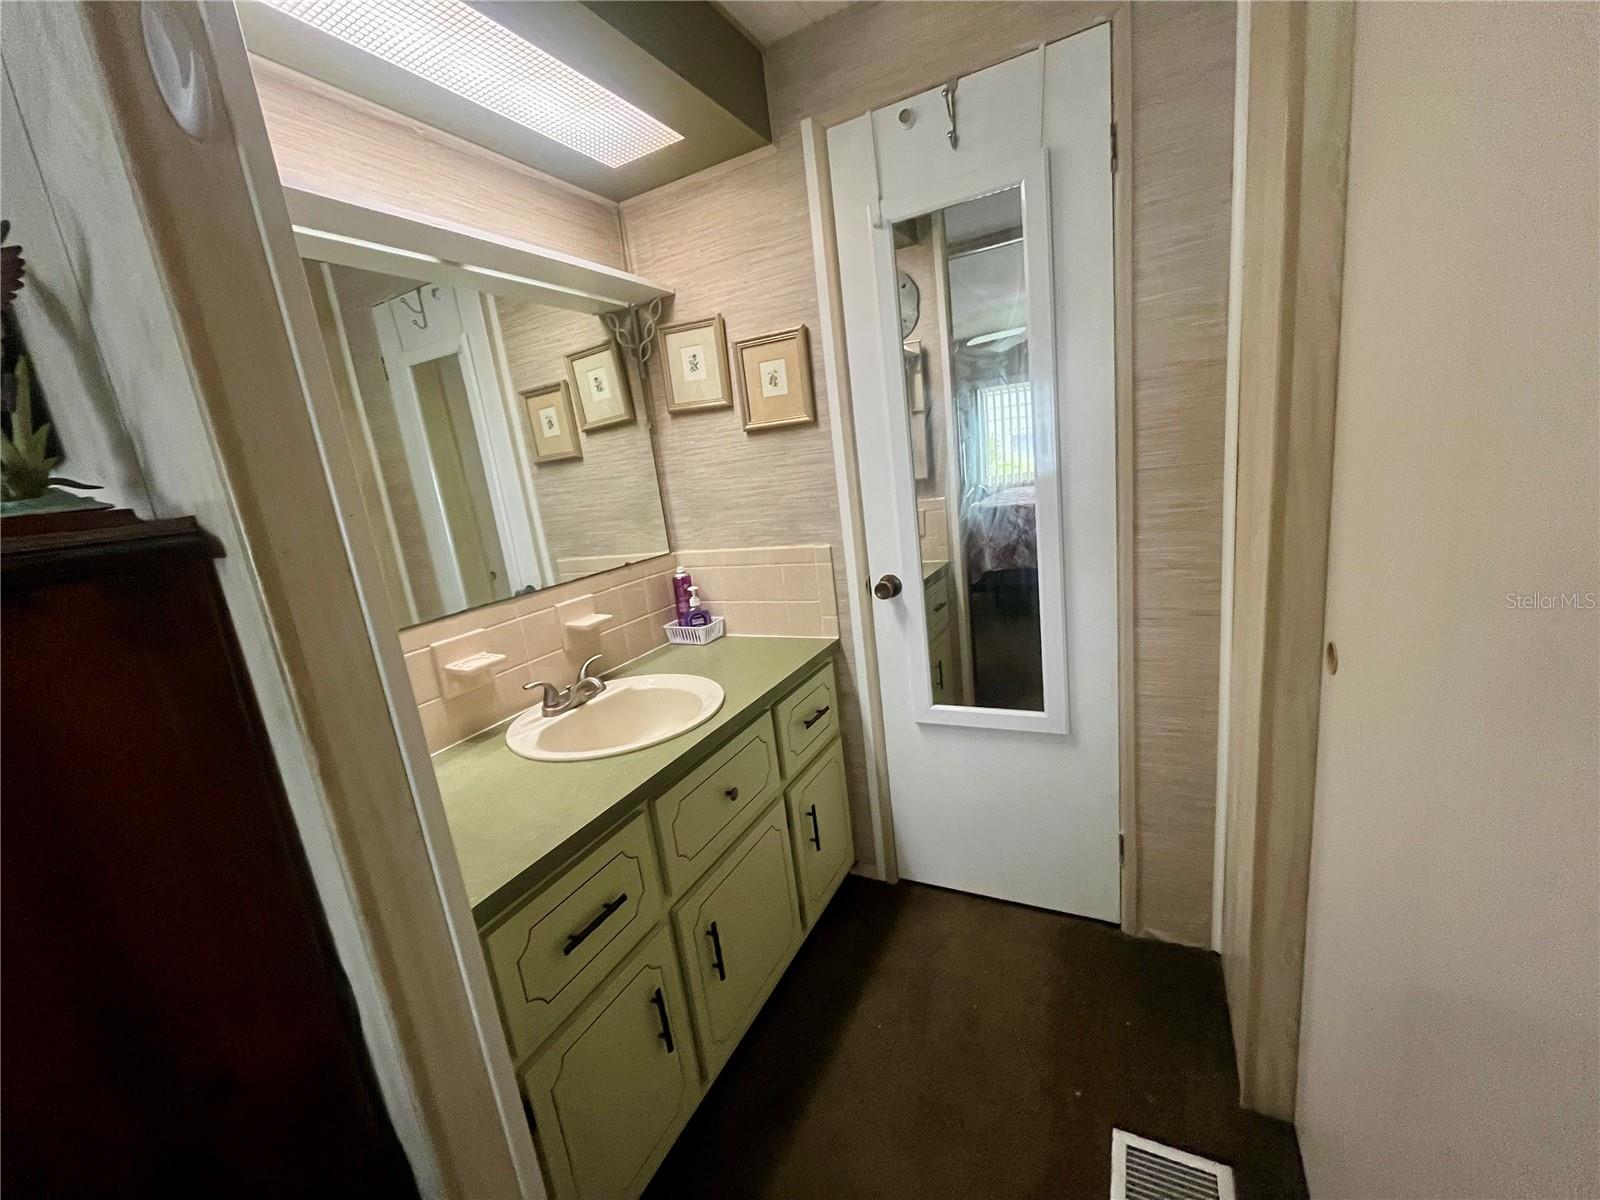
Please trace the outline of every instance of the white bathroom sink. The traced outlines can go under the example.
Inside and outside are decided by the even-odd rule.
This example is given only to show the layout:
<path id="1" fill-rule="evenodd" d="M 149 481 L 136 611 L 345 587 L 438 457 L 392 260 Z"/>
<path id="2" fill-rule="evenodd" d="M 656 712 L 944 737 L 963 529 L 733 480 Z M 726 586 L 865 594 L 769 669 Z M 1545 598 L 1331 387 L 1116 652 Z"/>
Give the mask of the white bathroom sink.
<path id="1" fill-rule="evenodd" d="M 583 706 L 552 717 L 544 717 L 539 706 L 531 708 L 512 721 L 505 736 L 508 748 L 522 757 L 540 761 L 578 761 L 610 757 L 653 746 L 701 724 L 716 714 L 725 699 L 722 687 L 711 679 L 685 674 L 657 674 L 608 680 L 605 692 Z"/>

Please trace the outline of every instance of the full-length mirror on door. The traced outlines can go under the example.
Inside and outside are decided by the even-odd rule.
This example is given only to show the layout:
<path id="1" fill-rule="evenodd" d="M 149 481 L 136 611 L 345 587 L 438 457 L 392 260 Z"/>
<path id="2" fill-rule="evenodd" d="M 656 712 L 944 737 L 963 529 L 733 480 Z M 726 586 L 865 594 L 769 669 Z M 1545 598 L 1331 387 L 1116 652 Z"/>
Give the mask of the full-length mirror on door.
<path id="1" fill-rule="evenodd" d="M 1021 186 L 1011 186 L 931 213 L 894 223 L 894 236 L 912 476 L 928 649 L 929 683 L 933 704 L 1039 711 L 1044 707 L 1036 499 L 1036 438 L 1055 438 L 1048 393 L 1036 405 L 1029 373 L 1029 312 Z"/>

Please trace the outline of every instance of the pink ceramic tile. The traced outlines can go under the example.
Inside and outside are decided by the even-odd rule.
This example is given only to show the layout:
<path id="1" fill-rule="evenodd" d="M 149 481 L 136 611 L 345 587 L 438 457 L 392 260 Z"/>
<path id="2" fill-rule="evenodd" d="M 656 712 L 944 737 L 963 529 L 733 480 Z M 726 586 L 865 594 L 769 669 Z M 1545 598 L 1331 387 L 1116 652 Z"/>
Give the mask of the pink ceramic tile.
<path id="1" fill-rule="evenodd" d="M 522 617 L 520 621 L 524 641 L 530 659 L 537 659 L 562 648 L 561 626 L 555 609 L 546 608 Z"/>
<path id="2" fill-rule="evenodd" d="M 819 564 L 814 568 L 817 578 L 818 596 L 823 608 L 823 615 L 834 615 L 837 611 L 837 600 L 835 583 L 831 566 L 824 564 Z"/>
<path id="3" fill-rule="evenodd" d="M 630 660 L 647 653 L 656 644 L 651 632 L 653 625 L 648 619 L 641 618 L 628 623 L 624 628 L 628 656 Z"/>
<path id="4" fill-rule="evenodd" d="M 783 588 L 782 593 L 785 599 L 791 601 L 804 601 L 816 599 L 818 595 L 817 586 L 817 573 L 814 565 L 808 563 L 803 566 L 796 565 L 782 567 Z"/>
<path id="5" fill-rule="evenodd" d="M 792 636 L 821 636 L 821 616 L 820 605 L 814 602 L 801 602 L 786 605 L 787 633 Z"/>
<path id="6" fill-rule="evenodd" d="M 657 573 L 644 579 L 646 602 L 649 609 L 656 610 L 673 607 L 673 596 L 670 573 Z"/>
<path id="7" fill-rule="evenodd" d="M 418 709 L 428 750 L 431 754 L 443 749 L 453 743 L 454 739 L 450 736 L 450 723 L 442 702 L 434 700 L 420 705 Z"/>
<path id="8" fill-rule="evenodd" d="M 626 636 L 622 627 L 608 629 L 601 633 L 597 652 L 604 657 L 598 668 L 603 671 L 611 670 L 628 660 Z"/>
<path id="9" fill-rule="evenodd" d="M 765 601 L 780 601 L 784 594 L 783 572 L 781 567 L 768 565 L 750 568 L 749 597 L 754 600 Z"/>
<path id="10" fill-rule="evenodd" d="M 495 676 L 495 691 L 497 720 L 501 720 L 520 712 L 541 698 L 533 692 L 524 690 L 523 685 L 532 681 L 533 677 L 530 666 L 526 664 Z"/>
<path id="11" fill-rule="evenodd" d="M 787 630 L 786 606 L 781 602 L 758 601 L 748 604 L 748 628 L 744 632 L 767 636 L 783 636 Z"/>
<path id="12" fill-rule="evenodd" d="M 439 690 L 431 654 L 427 649 L 405 654 L 405 663 L 415 701 L 419 706 L 427 702 L 438 698 Z"/>
<path id="13" fill-rule="evenodd" d="M 635 581 L 617 589 L 619 608 L 617 615 L 620 621 L 629 622 L 637 620 L 647 611 L 645 587 L 643 581 Z"/>
<path id="14" fill-rule="evenodd" d="M 536 680 L 548 682 L 558 687 L 567 687 L 575 680 L 578 664 L 573 664 L 564 653 L 557 652 L 536 660 L 528 666 L 529 682 Z"/>

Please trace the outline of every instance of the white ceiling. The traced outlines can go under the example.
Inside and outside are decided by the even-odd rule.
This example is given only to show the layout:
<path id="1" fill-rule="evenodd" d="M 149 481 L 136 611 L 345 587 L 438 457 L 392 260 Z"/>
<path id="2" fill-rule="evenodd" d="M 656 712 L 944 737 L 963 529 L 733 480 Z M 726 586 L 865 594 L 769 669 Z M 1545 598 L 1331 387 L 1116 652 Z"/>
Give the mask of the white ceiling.
<path id="1" fill-rule="evenodd" d="M 720 0 L 718 6 L 758 44 L 765 48 L 848 7 L 851 0 Z"/>

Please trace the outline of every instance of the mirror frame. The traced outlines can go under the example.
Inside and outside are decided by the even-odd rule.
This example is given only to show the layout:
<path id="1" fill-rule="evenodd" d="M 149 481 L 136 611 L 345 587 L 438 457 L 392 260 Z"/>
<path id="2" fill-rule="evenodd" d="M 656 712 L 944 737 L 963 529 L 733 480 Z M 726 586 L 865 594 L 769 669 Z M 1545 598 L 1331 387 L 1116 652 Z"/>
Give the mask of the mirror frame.
<path id="1" fill-rule="evenodd" d="M 913 201 L 909 196 L 882 200 L 872 232 L 875 277 L 878 281 L 879 337 L 892 351 L 889 361 L 899 362 L 902 344 L 893 228 L 899 222 L 934 213 L 1001 190 L 1021 187 L 1025 278 L 1030 329 L 1047 332 L 1029 339 L 1029 380 L 1035 396 L 1047 399 L 1035 407 L 1036 524 L 1044 710 L 934 704 L 929 672 L 913 673 L 909 682 L 913 717 L 918 723 L 1063 734 L 1069 733 L 1065 564 L 1061 464 L 1065 459 L 1056 380 L 1055 307 L 1048 156 L 1040 154 L 929 183 Z M 894 453 L 889 468 L 895 497 L 897 542 L 902 563 L 920 565 L 909 423 L 903 419 L 888 422 Z M 909 412 L 903 371 L 884 371 L 887 405 L 896 414 Z M 911 644 L 927 650 L 926 607 L 920 602 L 903 606 L 904 618 L 912 627 Z M 907 577 L 921 580 L 920 569 Z"/>

